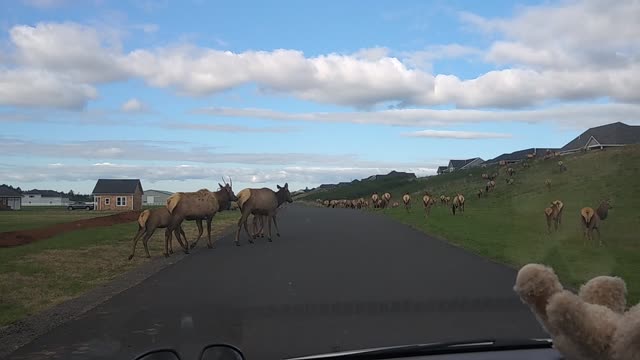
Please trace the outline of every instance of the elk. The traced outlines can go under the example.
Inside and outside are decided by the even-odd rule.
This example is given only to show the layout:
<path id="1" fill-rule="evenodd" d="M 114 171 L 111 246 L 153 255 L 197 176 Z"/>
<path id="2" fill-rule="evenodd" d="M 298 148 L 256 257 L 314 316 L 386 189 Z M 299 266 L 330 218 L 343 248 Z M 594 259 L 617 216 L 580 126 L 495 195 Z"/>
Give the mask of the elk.
<path id="1" fill-rule="evenodd" d="M 522 163 L 522 167 L 525 168 L 529 168 L 530 166 L 529 162 L 526 160 L 525 159 Z"/>
<path id="2" fill-rule="evenodd" d="M 428 216 L 430 213 L 432 205 L 435 203 L 435 199 L 428 194 L 425 194 L 422 199 L 425 212 L 425 216 Z"/>
<path id="3" fill-rule="evenodd" d="M 510 176 L 513 176 L 515 174 L 515 170 L 511 167 L 510 166 L 507 170 L 507 174 Z"/>
<path id="4" fill-rule="evenodd" d="M 132 253 L 128 258 L 130 261 L 135 255 L 136 245 L 140 238 L 143 238 L 143 243 L 147 258 L 150 258 L 150 254 L 148 248 L 148 241 L 151 237 L 157 228 L 165 228 L 165 256 L 167 256 L 171 253 L 173 253 L 172 244 L 172 238 L 171 231 L 167 228 L 171 219 L 171 214 L 166 207 L 159 207 L 161 208 L 146 209 L 140 214 L 137 221 L 139 228 L 133 239 Z M 198 228 L 201 234 L 202 232 L 202 220 L 197 220 Z M 180 231 L 183 237 L 187 238 L 181 226 Z M 180 238 L 177 238 L 184 250 L 185 247 Z"/>
<path id="5" fill-rule="evenodd" d="M 488 180 L 489 176 L 487 173 L 484 173 L 480 176 L 483 178 L 481 179 Z"/>
<path id="6" fill-rule="evenodd" d="M 547 178 L 546 180 L 545 178 L 545 185 L 549 191 L 550 191 L 552 187 L 552 183 L 551 179 Z"/>
<path id="7" fill-rule="evenodd" d="M 451 197 L 447 196 L 445 198 L 445 203 L 447 206 L 450 202 L 451 204 Z"/>
<path id="8" fill-rule="evenodd" d="M 483 189 L 479 189 L 477 193 L 478 198 L 481 198 L 483 195 L 484 191 Z"/>
<path id="9" fill-rule="evenodd" d="M 388 203 L 387 199 L 381 198 L 378 200 L 378 208 L 386 209 L 385 208 L 387 207 Z"/>
<path id="10" fill-rule="evenodd" d="M 391 194 L 387 192 L 386 191 L 383 195 L 383 197 L 387 202 L 388 204 L 391 200 Z"/>
<path id="11" fill-rule="evenodd" d="M 391 206 L 393 208 L 397 208 L 399 205 L 399 203 L 397 202 L 393 202 Z"/>
<path id="12" fill-rule="evenodd" d="M 329 207 L 330 205 L 330 201 L 328 200 L 324 200 L 322 204 L 326 207 Z"/>
<path id="13" fill-rule="evenodd" d="M 371 197 L 372 202 L 374 205 L 378 203 L 378 201 L 380 198 L 380 197 L 377 192 L 374 192 Z"/>
<path id="14" fill-rule="evenodd" d="M 224 185 L 218 184 L 220 188 L 217 192 L 212 192 L 206 189 L 202 189 L 195 192 L 191 192 L 177 193 L 170 196 L 167 200 L 167 208 L 171 214 L 171 220 L 168 227 L 175 235 L 177 239 L 180 239 L 180 231 L 181 225 L 184 220 L 207 220 L 207 234 L 208 240 L 207 245 L 208 249 L 213 247 L 211 240 L 211 225 L 213 218 L 217 212 L 224 210 L 228 210 L 232 201 L 239 201 L 232 189 L 232 180 L 228 183 L 223 179 Z M 201 237 L 202 233 L 190 247 L 194 249 Z M 188 253 L 188 241 L 185 236 L 184 240 L 186 248 L 184 252 Z"/>
<path id="15" fill-rule="evenodd" d="M 446 199 L 445 195 L 441 195 L 440 198 L 441 205 L 446 205 Z"/>
<path id="16" fill-rule="evenodd" d="M 566 165 L 564 165 L 563 161 L 558 161 L 558 165 L 560 172 L 565 172 L 567 169 Z"/>
<path id="17" fill-rule="evenodd" d="M 549 207 L 545 208 L 544 211 L 546 217 L 548 233 L 550 234 L 552 231 L 552 226 L 556 232 L 561 221 L 561 216 L 563 207 L 563 203 L 559 200 L 555 201 L 551 202 Z"/>
<path id="18" fill-rule="evenodd" d="M 408 192 L 403 195 L 402 200 L 405 208 L 407 212 L 410 210 L 411 206 L 411 197 L 409 193 Z"/>
<path id="19" fill-rule="evenodd" d="M 584 234 L 584 239 L 591 242 L 593 237 L 593 230 L 595 229 L 598 234 L 599 245 L 602 246 L 602 242 L 599 227 L 600 229 L 600 223 L 607 218 L 609 210 L 613 208 L 610 204 L 609 200 L 601 202 L 599 206 L 595 211 L 590 207 L 586 207 L 582 208 L 580 212 L 582 225 Z"/>
<path id="20" fill-rule="evenodd" d="M 505 179 L 506 183 L 506 184 L 511 185 L 514 183 L 514 178 L 507 178 L 509 179 Z"/>
<path id="21" fill-rule="evenodd" d="M 464 213 L 464 207 L 465 199 L 463 195 L 462 194 L 458 194 L 454 197 L 452 205 L 452 212 L 454 216 L 456 214 L 456 210 L 459 209 L 461 213 Z"/>
<path id="22" fill-rule="evenodd" d="M 242 225 L 249 237 L 249 242 L 253 243 L 253 239 L 256 235 L 251 235 L 247 226 L 247 222 L 249 215 L 260 216 L 266 216 L 268 224 L 268 241 L 272 241 L 271 234 L 271 221 L 275 226 L 276 230 L 276 234 L 279 238 L 280 235 L 276 219 L 276 209 L 285 202 L 293 203 L 287 182 L 283 187 L 277 185 L 278 191 L 276 192 L 268 188 L 254 189 L 248 189 L 248 199 L 246 191 L 244 194 L 245 199 L 242 202 L 241 209 L 242 215 L 238 222 L 238 227 L 235 238 L 235 244 L 240 247 L 239 238 Z"/>

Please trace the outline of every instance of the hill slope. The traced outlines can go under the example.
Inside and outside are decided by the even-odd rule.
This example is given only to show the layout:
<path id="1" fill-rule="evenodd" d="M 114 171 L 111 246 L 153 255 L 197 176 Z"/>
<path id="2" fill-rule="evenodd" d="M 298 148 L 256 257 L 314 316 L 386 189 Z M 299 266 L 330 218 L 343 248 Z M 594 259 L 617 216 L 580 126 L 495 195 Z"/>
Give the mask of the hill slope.
<path id="1" fill-rule="evenodd" d="M 540 262 L 554 267 L 566 284 L 576 287 L 591 277 L 606 274 L 620 276 L 625 279 L 633 302 L 640 298 L 640 232 L 640 145 L 566 156 L 561 158 L 569 170 L 560 174 L 555 160 L 536 160 L 528 170 L 516 164 L 515 185 L 505 184 L 506 175 L 500 171 L 495 191 L 486 198 L 477 199 L 476 193 L 487 182 L 481 178 L 481 173 L 497 171 L 497 167 L 464 171 L 410 181 L 394 180 L 363 182 L 333 190 L 308 195 L 308 200 L 369 197 L 373 191 L 390 192 L 394 200 L 400 202 L 403 192 L 412 192 L 413 206 L 412 212 L 406 212 L 402 207 L 384 210 L 389 216 L 431 234 L 439 236 L 481 255 L 514 266 L 520 266 L 529 262 Z M 586 206 L 596 207 L 601 200 L 609 197 L 613 206 L 608 219 L 604 221 L 601 230 L 604 245 L 584 244 L 579 217 L 579 209 Z M 426 189 L 435 195 L 462 193 L 466 196 L 466 210 L 463 216 L 453 216 L 449 207 L 434 206 L 429 219 L 425 219 L 420 199 Z M 556 233 L 547 234 L 543 210 L 550 201 L 561 199 L 565 205 L 562 228 Z M 551 178 L 553 185 L 549 192 L 544 185 L 545 178 Z M 425 262 L 430 258 L 425 254 Z"/>

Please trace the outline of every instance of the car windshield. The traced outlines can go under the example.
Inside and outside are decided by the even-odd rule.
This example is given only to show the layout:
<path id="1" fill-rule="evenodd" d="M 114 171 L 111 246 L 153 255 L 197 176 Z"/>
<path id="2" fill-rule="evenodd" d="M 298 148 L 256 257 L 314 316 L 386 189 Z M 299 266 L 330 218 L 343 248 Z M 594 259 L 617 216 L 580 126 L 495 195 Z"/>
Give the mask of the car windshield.
<path id="1" fill-rule="evenodd" d="M 535 339 L 550 339 L 562 355 L 591 353 L 583 339 L 596 337 L 606 351 L 624 348 L 623 338 L 600 336 L 599 328 L 614 329 L 640 299 L 639 245 L 640 173 L 640 3 L 636 1 L 560 0 L 476 1 L 265 1 L 140 0 L 124 1 L 21 0 L 1 2 L 0 27 L 0 358 L 133 358 L 156 349 L 172 349 L 183 358 L 193 358 L 208 344 L 227 344 L 239 348 L 248 359 L 280 359 L 394 346 L 455 342 L 447 351 L 472 341 L 474 351 L 487 344 L 538 344 Z"/>

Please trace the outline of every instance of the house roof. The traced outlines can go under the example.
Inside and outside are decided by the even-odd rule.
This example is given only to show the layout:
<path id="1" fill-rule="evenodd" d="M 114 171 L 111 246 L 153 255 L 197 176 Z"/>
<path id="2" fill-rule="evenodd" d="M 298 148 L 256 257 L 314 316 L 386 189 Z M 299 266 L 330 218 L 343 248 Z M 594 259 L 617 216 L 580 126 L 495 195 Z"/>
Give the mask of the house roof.
<path id="1" fill-rule="evenodd" d="M 520 150 L 510 153 L 506 153 L 499 156 L 493 159 L 487 161 L 487 163 L 492 163 L 502 161 L 521 160 L 526 159 L 528 154 L 531 154 L 535 152 L 543 155 L 547 150 L 554 151 L 558 151 L 561 149 L 555 148 L 550 148 L 544 147 L 546 148 L 531 148 Z"/>
<path id="2" fill-rule="evenodd" d="M 174 193 L 167 191 L 157 190 L 153 189 L 149 189 L 144 192 L 147 194 L 151 192 L 154 192 L 163 194 L 167 195 L 171 195 Z"/>
<path id="3" fill-rule="evenodd" d="M 34 195 L 39 194 L 43 197 L 62 197 L 65 195 L 61 193 L 56 191 L 50 190 L 44 190 L 32 189 L 34 190 L 25 191 L 24 190 L 23 195 Z"/>
<path id="4" fill-rule="evenodd" d="M 437 170 L 438 172 L 447 170 L 449 168 L 446 166 L 439 166 Z"/>
<path id="5" fill-rule="evenodd" d="M 134 194 L 138 186 L 142 192 L 142 187 L 139 179 L 99 179 L 96 184 L 92 193 L 93 194 Z"/>
<path id="6" fill-rule="evenodd" d="M 0 197 L 21 197 L 21 194 L 15 190 L 12 189 L 5 185 L 0 185 Z"/>
<path id="7" fill-rule="evenodd" d="M 561 150 L 564 151 L 579 149 L 585 147 L 591 138 L 592 137 L 599 143 L 605 145 L 623 145 L 640 143 L 640 126 L 633 126 L 625 124 L 621 122 L 616 122 L 610 124 L 594 127 L 587 130 L 564 146 Z"/>
<path id="8" fill-rule="evenodd" d="M 459 169 L 480 158 L 475 157 L 477 158 L 473 158 L 465 160 L 450 160 L 449 166 L 455 167 L 453 168 L 455 169 Z"/>

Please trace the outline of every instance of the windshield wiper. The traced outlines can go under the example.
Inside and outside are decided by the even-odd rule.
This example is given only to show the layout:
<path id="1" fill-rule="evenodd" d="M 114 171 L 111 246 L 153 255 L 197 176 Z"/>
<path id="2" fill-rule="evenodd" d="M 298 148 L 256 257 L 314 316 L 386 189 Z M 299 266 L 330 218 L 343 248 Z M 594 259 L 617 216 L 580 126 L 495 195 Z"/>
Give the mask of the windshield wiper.
<path id="1" fill-rule="evenodd" d="M 334 359 L 347 360 L 353 360 L 357 359 L 366 360 L 421 356 L 427 355 L 450 354 L 473 352 L 514 350 L 533 349 L 543 349 L 552 347 L 552 343 L 551 339 L 481 339 L 481 340 L 458 342 L 446 342 L 426 344 L 419 344 L 387 347 L 374 349 L 351 351 L 336 353 L 293 358 L 288 360 Z"/>

